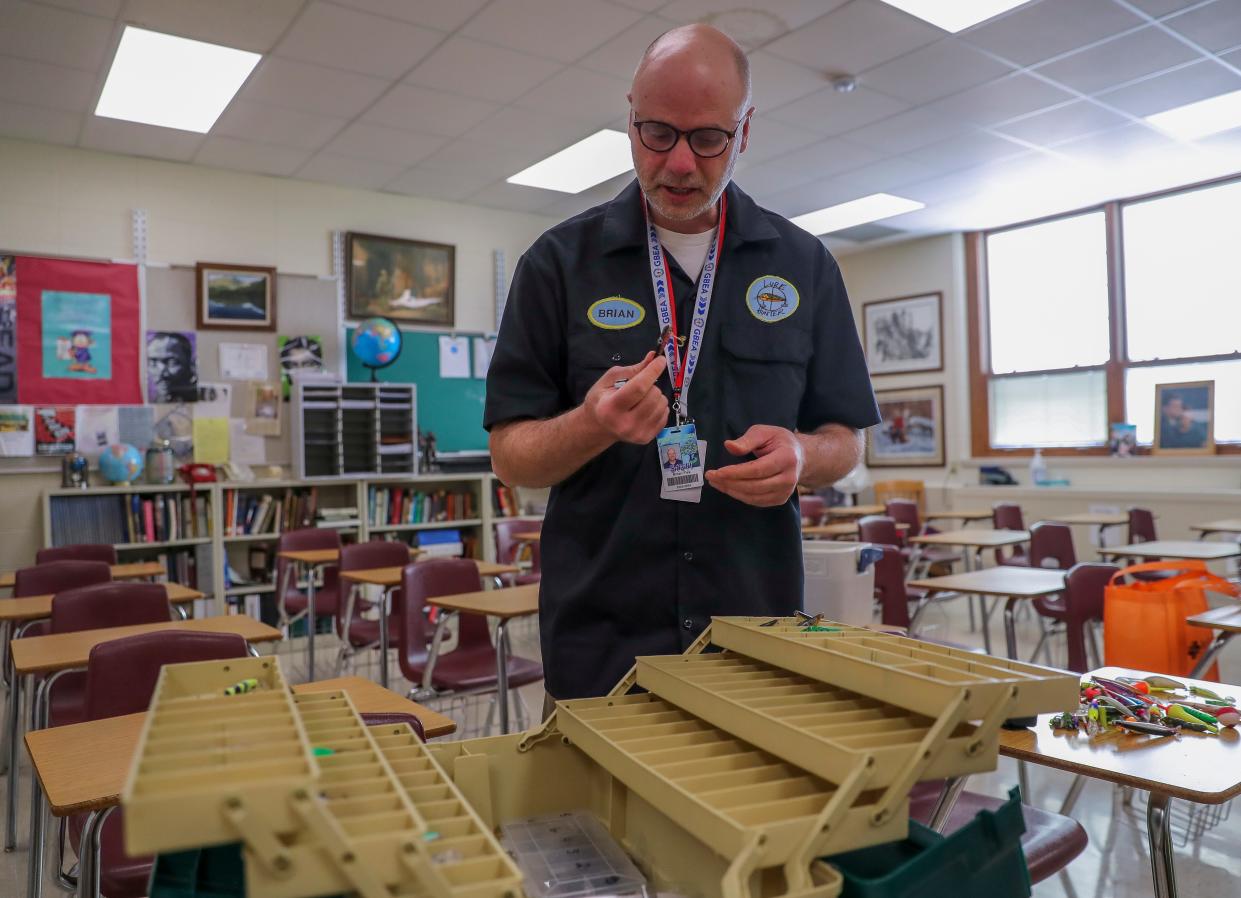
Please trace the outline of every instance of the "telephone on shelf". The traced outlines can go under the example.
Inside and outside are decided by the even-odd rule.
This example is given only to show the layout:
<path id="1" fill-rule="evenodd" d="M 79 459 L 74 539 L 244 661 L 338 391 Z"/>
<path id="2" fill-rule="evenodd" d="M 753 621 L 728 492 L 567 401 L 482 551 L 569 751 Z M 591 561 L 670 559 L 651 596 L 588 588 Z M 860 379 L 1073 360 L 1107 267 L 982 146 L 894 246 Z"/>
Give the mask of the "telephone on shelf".
<path id="1" fill-rule="evenodd" d="M 223 464 L 223 471 L 227 479 L 231 481 L 242 482 L 252 482 L 255 478 L 253 471 L 248 464 L 233 462 L 230 461 Z"/>
<path id="2" fill-rule="evenodd" d="M 186 464 L 178 467 L 178 472 L 182 479 L 190 485 L 215 482 L 217 478 L 214 467 L 206 464 Z"/>

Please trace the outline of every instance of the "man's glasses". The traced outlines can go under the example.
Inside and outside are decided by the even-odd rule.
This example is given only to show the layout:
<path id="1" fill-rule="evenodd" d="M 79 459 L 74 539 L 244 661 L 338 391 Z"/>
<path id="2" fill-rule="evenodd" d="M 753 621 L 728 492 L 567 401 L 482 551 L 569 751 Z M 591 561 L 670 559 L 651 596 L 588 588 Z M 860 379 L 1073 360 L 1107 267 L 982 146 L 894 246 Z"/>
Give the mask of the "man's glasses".
<path id="1" fill-rule="evenodd" d="M 663 122 L 649 120 L 643 121 L 634 120 L 633 125 L 638 133 L 641 143 L 649 150 L 662 153 L 671 151 L 683 135 L 692 152 L 700 158 L 714 158 L 724 153 L 735 135 L 741 123 L 731 131 L 711 127 L 701 128 L 684 131 Z"/>

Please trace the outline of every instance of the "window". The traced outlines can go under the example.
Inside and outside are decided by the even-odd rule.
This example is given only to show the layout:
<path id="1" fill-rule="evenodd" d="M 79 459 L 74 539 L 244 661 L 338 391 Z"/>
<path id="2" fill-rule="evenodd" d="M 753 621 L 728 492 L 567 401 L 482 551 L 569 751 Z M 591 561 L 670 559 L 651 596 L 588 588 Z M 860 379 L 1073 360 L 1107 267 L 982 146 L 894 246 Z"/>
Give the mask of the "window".
<path id="1" fill-rule="evenodd" d="M 1106 387 L 1104 371 L 1097 369 L 1083 372 L 1029 375 L 991 379 L 990 383 L 991 415 L 991 446 L 1003 448 L 1024 447 L 1089 446 L 1105 442 L 1107 431 Z"/>

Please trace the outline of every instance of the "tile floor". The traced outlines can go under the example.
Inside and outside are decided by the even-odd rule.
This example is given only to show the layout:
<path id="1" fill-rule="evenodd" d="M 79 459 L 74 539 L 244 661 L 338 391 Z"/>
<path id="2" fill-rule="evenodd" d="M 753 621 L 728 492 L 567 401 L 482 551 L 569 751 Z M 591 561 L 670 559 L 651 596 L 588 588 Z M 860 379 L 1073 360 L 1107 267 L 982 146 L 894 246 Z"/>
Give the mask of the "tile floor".
<path id="1" fill-rule="evenodd" d="M 1034 887 L 1035 898 L 1126 898 L 1152 895 L 1150 867 L 1146 849 L 1144 804 L 1139 794 L 1128 807 L 1122 803 L 1118 792 L 1106 783 L 1088 782 L 1073 813 L 1088 831 L 1091 845 L 1063 872 Z M 1176 846 L 1176 866 L 1180 894 L 1192 898 L 1222 898 L 1241 894 L 1241 809 L 1236 810 L 1193 842 Z M 21 766 L 18 850 L 0 855 L 0 898 L 14 898 L 25 894 L 28 817 L 25 801 L 29 793 L 27 764 Z M 981 645 L 981 634 L 969 630 L 965 604 L 960 600 L 933 606 L 924 617 L 924 634 L 965 644 Z M 1071 779 L 1066 774 L 1031 765 L 1030 778 L 1035 804 L 1052 811 L 1058 808 Z M 996 772 L 972 778 L 968 788 L 1002 797 L 1017 781 L 1015 763 L 1001 758 Z M 537 630 L 529 622 L 512 631 L 514 653 L 538 658 Z M 1221 680 L 1241 684 L 1241 644 L 1227 650 L 1221 660 Z M 305 676 L 301 641 L 280 649 L 293 680 Z M 335 648 L 322 636 L 317 662 L 319 677 L 330 676 L 335 668 Z M 1034 648 L 1038 625 L 1030 616 L 1020 620 L 1020 645 L 1026 653 Z M 523 688 L 523 699 L 533 715 L 538 716 L 544 698 L 540 685 Z M 998 613 L 993 621 L 993 644 L 1003 645 L 1002 627 Z M 393 689 L 406 690 L 410 685 L 399 676 L 393 661 Z M 377 677 L 375 666 L 362 664 L 357 673 Z M 47 885 L 45 895 L 57 895 L 55 886 Z M 0 798 L 5 788 L 0 778 Z M 1178 811 L 1191 810 L 1183 804 Z"/>

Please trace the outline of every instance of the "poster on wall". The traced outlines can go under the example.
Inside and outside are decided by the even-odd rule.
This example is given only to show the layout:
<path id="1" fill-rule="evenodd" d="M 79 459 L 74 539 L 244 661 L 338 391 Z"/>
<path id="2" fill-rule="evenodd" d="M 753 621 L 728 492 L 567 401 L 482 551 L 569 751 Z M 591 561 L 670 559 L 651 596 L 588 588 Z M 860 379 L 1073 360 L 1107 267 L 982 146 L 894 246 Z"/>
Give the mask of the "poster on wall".
<path id="1" fill-rule="evenodd" d="M 294 373 L 322 373 L 324 369 L 323 337 L 316 335 L 298 335 L 296 336 L 278 336 L 277 341 L 280 360 L 282 388 L 282 394 L 285 399 L 289 398 L 291 391 L 291 378 Z"/>
<path id="2" fill-rule="evenodd" d="M 69 455 L 75 451 L 75 436 L 76 408 L 71 406 L 41 407 L 35 409 L 35 453 L 40 456 Z"/>
<path id="3" fill-rule="evenodd" d="M 114 406 L 82 406 L 77 409 L 75 426 L 76 436 L 76 451 L 95 462 L 109 446 L 120 442 L 120 433 L 118 408 Z"/>
<path id="4" fill-rule="evenodd" d="M 192 461 L 193 451 L 193 406 L 183 403 L 173 405 L 164 406 L 157 410 L 154 428 L 156 437 L 169 443 L 178 464 L 184 464 Z"/>
<path id="5" fill-rule="evenodd" d="M 898 390 L 874 391 L 882 419 L 881 423 L 871 428 L 867 445 L 867 465 L 872 467 L 893 466 L 944 466 L 944 430 L 943 387 L 936 385 Z"/>
<path id="6" fill-rule="evenodd" d="M 75 404 L 140 404 L 139 305 L 136 265 L 19 256 L 15 258 L 19 398 L 25 403 L 43 406 Z"/>
<path id="7" fill-rule="evenodd" d="M 17 398 L 17 354 L 16 261 L 13 255 L 0 255 L 0 402 L 13 403 Z"/>
<path id="8" fill-rule="evenodd" d="M 0 457 L 26 457 L 34 454 L 34 430 L 31 406 L 0 406 Z"/>
<path id="9" fill-rule="evenodd" d="M 147 400 L 152 403 L 187 402 L 198 402 L 198 390 L 196 332 L 162 331 L 147 331 L 146 338 Z"/>
<path id="10" fill-rule="evenodd" d="M 279 436 L 281 432 L 281 405 L 279 388 L 277 384 L 253 383 L 246 384 L 246 429 L 249 434 L 265 436 Z"/>
<path id="11" fill-rule="evenodd" d="M 863 305 L 863 334 L 867 362 L 872 375 L 943 370 L 942 335 L 942 297 L 940 293 L 929 294 L 868 302 Z"/>

